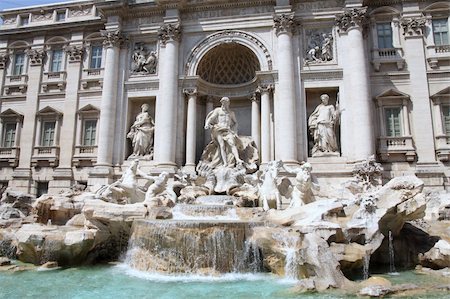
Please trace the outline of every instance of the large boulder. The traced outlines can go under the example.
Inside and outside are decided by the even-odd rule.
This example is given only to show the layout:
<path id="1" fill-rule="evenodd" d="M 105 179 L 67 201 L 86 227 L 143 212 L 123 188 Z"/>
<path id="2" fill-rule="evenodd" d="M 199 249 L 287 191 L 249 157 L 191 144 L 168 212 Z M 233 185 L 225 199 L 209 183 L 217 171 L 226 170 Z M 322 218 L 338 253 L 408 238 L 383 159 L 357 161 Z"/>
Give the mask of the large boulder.
<path id="1" fill-rule="evenodd" d="M 422 265 L 435 269 L 440 269 L 450 267 L 450 242 L 444 240 L 440 240 L 435 243 L 434 247 L 424 254 L 420 256 L 420 261 Z"/>

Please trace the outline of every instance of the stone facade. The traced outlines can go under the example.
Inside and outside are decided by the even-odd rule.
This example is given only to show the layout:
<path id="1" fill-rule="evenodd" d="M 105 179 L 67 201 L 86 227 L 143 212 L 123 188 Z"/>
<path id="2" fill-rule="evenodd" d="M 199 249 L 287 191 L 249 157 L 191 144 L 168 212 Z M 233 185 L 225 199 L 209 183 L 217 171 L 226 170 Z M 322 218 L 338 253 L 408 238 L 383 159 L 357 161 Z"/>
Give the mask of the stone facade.
<path id="1" fill-rule="evenodd" d="M 0 183 L 18 190 L 35 194 L 60 192 L 76 183 L 93 185 L 110 183 L 121 175 L 133 152 L 132 141 L 126 137 L 143 105 L 154 123 L 152 154 L 141 158 L 140 166 L 149 173 L 156 174 L 166 171 L 173 174 L 180 167 L 192 172 L 210 138 L 203 128 L 206 115 L 219 105 L 220 97 L 229 97 L 239 125 L 238 134 L 252 136 L 259 151 L 262 168 L 271 160 L 282 160 L 286 165 L 309 161 L 318 179 L 339 181 L 351 176 L 355 164 L 374 154 L 383 165 L 385 179 L 400 175 L 415 174 L 424 180 L 428 187 L 445 188 L 450 177 L 450 83 L 449 4 L 444 1 L 278 0 L 232 1 L 207 0 L 185 1 L 159 0 L 85 0 L 77 2 L 9 10 L 0 13 L 3 23 L 0 28 L 0 116 L 1 120 Z M 318 105 L 322 94 L 329 94 L 329 103 L 340 110 L 339 120 L 334 123 L 338 154 L 311 157 L 314 142 L 307 119 Z"/>

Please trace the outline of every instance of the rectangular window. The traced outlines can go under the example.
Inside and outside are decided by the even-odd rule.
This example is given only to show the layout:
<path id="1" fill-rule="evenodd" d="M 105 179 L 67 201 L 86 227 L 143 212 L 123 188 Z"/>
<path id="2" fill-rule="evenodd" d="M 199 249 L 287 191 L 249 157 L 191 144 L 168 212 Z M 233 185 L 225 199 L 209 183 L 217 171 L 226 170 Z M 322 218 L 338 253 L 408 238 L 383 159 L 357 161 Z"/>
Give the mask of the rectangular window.
<path id="1" fill-rule="evenodd" d="M 41 195 L 49 193 L 48 192 L 48 182 L 37 182 L 37 190 L 36 197 L 40 197 Z"/>
<path id="2" fill-rule="evenodd" d="M 64 12 L 66 11 L 58 11 L 56 15 L 56 21 L 61 22 L 65 20 L 66 13 Z"/>
<path id="3" fill-rule="evenodd" d="M 450 106 L 442 106 L 443 119 L 442 117 L 444 127 L 444 131 L 446 135 L 450 135 Z"/>
<path id="4" fill-rule="evenodd" d="M 15 143 L 16 129 L 16 123 L 6 123 L 4 124 L 3 135 L 3 139 L 2 146 L 6 148 L 14 147 Z"/>
<path id="5" fill-rule="evenodd" d="M 17 53 L 14 55 L 13 74 L 14 75 L 19 75 L 23 74 L 25 62 L 25 53 Z"/>
<path id="6" fill-rule="evenodd" d="M 63 52 L 62 49 L 57 49 L 52 51 L 51 62 L 50 72 L 57 72 L 61 71 L 62 65 L 63 56 Z"/>
<path id="7" fill-rule="evenodd" d="M 55 133 L 55 121 L 49 121 L 43 123 L 42 132 L 41 146 L 52 146 L 54 145 Z"/>
<path id="8" fill-rule="evenodd" d="M 393 48 L 392 31 L 391 24 L 389 23 L 378 23 L 377 25 L 378 49 Z"/>
<path id="9" fill-rule="evenodd" d="M 94 46 L 91 49 L 90 69 L 97 69 L 101 68 L 102 53 L 103 47 L 101 46 Z"/>
<path id="10" fill-rule="evenodd" d="M 25 26 L 23 25 L 28 25 L 29 23 L 29 16 L 21 16 L 20 19 L 20 25 Z"/>
<path id="11" fill-rule="evenodd" d="M 401 108 L 399 107 L 394 107 L 390 108 L 385 108 L 384 113 L 385 111 L 386 131 L 386 135 L 390 137 L 397 137 L 402 135 L 401 128 Z"/>
<path id="12" fill-rule="evenodd" d="M 439 46 L 443 45 L 447 45 L 449 44 L 448 31 L 448 19 L 436 19 L 432 21 L 433 25 L 433 32 L 435 45 Z"/>
<path id="13" fill-rule="evenodd" d="M 83 141 L 83 145 L 88 146 L 94 146 L 96 143 L 96 130 L 97 120 L 87 120 L 84 122 Z"/>

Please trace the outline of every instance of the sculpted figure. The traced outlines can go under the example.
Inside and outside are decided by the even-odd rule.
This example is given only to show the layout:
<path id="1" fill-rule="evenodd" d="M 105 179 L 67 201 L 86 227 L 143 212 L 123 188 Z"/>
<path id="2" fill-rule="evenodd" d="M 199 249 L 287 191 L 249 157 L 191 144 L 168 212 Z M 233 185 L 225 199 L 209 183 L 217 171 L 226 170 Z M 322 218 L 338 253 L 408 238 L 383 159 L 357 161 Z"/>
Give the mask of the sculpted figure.
<path id="1" fill-rule="evenodd" d="M 289 208 L 293 208 L 297 207 L 302 206 L 311 202 L 313 196 L 312 192 L 312 188 L 319 188 L 312 182 L 311 175 L 312 167 L 310 163 L 305 163 L 300 167 L 295 169 L 289 167 L 285 165 L 284 168 L 287 171 L 296 175 L 295 180 L 290 198 L 290 203 Z"/>
<path id="2" fill-rule="evenodd" d="M 238 138 L 237 133 L 237 123 L 235 115 L 229 108 L 229 103 L 230 101 L 228 97 L 223 97 L 220 101 L 222 105 L 221 107 L 215 109 L 207 115 L 205 122 L 205 130 L 211 129 L 211 139 L 218 145 L 219 163 L 224 166 L 233 166 L 237 164 L 241 164 L 244 162 L 240 159 L 237 147 Z"/>
<path id="3" fill-rule="evenodd" d="M 333 59 L 332 48 L 332 35 L 330 34 L 323 34 L 322 46 L 321 53 L 321 59 L 324 61 L 330 61 Z"/>
<path id="4" fill-rule="evenodd" d="M 332 105 L 328 103 L 330 97 L 326 94 L 322 94 L 320 97 L 322 103 L 318 105 L 308 119 L 308 123 L 309 129 L 314 141 L 314 146 L 312 150 L 312 156 L 339 155 L 338 148 L 336 140 L 335 127 L 339 120 L 341 111 L 339 109 L 339 102 L 336 103 L 336 108 Z"/>
<path id="5" fill-rule="evenodd" d="M 271 207 L 272 203 L 275 203 L 276 209 L 281 209 L 281 204 L 282 204 L 280 191 L 279 190 L 279 186 L 277 178 L 279 171 L 283 166 L 282 161 L 270 161 L 260 177 L 262 182 L 259 187 L 259 195 L 264 211 L 268 211 Z"/>
<path id="6" fill-rule="evenodd" d="M 145 50 L 144 46 L 140 45 L 141 46 L 136 46 L 136 47 L 132 56 L 132 72 L 136 73 L 140 73 L 153 74 L 156 72 L 157 60 L 156 54 L 153 50 L 149 53 Z"/>
<path id="7" fill-rule="evenodd" d="M 305 59 L 305 62 L 320 62 L 319 56 L 319 52 L 320 48 L 318 46 L 314 46 L 316 47 L 311 48 L 308 52 Z"/>
<path id="8" fill-rule="evenodd" d="M 144 156 L 148 155 L 152 156 L 153 152 L 154 121 L 148 112 L 150 108 L 148 104 L 143 104 L 141 108 L 143 110 L 136 117 L 136 119 L 132 126 L 131 125 L 130 131 L 127 135 L 127 138 L 131 139 L 132 141 L 133 152 L 130 158 L 134 158 L 140 156 Z"/>

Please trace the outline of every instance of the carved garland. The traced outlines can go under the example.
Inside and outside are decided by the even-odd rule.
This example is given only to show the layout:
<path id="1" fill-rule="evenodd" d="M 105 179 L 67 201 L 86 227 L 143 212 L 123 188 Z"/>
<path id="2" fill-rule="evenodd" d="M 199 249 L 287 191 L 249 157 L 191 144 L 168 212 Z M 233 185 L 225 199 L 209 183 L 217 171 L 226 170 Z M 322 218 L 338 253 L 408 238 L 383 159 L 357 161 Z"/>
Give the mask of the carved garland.
<path id="1" fill-rule="evenodd" d="M 336 26 L 338 27 L 339 31 L 344 33 L 348 31 L 349 29 L 353 28 L 362 27 L 367 24 L 368 19 L 367 16 L 367 7 L 362 7 L 364 8 L 355 8 L 347 10 L 342 14 L 337 15 L 335 21 Z"/>
<path id="2" fill-rule="evenodd" d="M 229 30 L 223 30 L 225 31 L 218 32 L 208 37 L 195 47 L 191 53 L 187 61 L 185 68 L 185 74 L 188 75 L 191 66 L 194 59 L 204 46 L 208 45 L 217 40 L 221 39 L 225 39 L 224 42 L 232 42 L 234 37 L 240 37 L 245 39 L 251 42 L 259 47 L 264 53 L 268 63 L 268 69 L 272 71 L 272 59 L 270 54 L 268 50 L 263 43 L 256 38 L 251 35 L 244 32 Z"/>
<path id="3" fill-rule="evenodd" d="M 290 14 L 286 14 L 276 15 L 273 19 L 274 23 L 273 27 L 275 28 L 277 37 L 279 34 L 286 33 L 291 33 L 291 34 L 295 33 L 297 24 L 295 20 L 294 19 L 294 15 L 295 14 L 291 13 Z"/>
<path id="4" fill-rule="evenodd" d="M 181 27 L 180 23 L 176 23 L 170 24 L 172 23 L 168 24 L 165 24 L 160 27 L 158 32 L 158 36 L 162 44 L 162 45 L 166 45 L 167 42 L 171 40 L 176 41 L 180 41 L 181 37 Z"/>
<path id="5" fill-rule="evenodd" d="M 426 22 L 426 18 L 422 17 L 419 17 L 415 18 L 402 18 L 400 23 L 402 27 L 404 32 L 403 34 L 409 36 L 421 36 L 423 33 L 422 29 L 425 27 Z"/>

